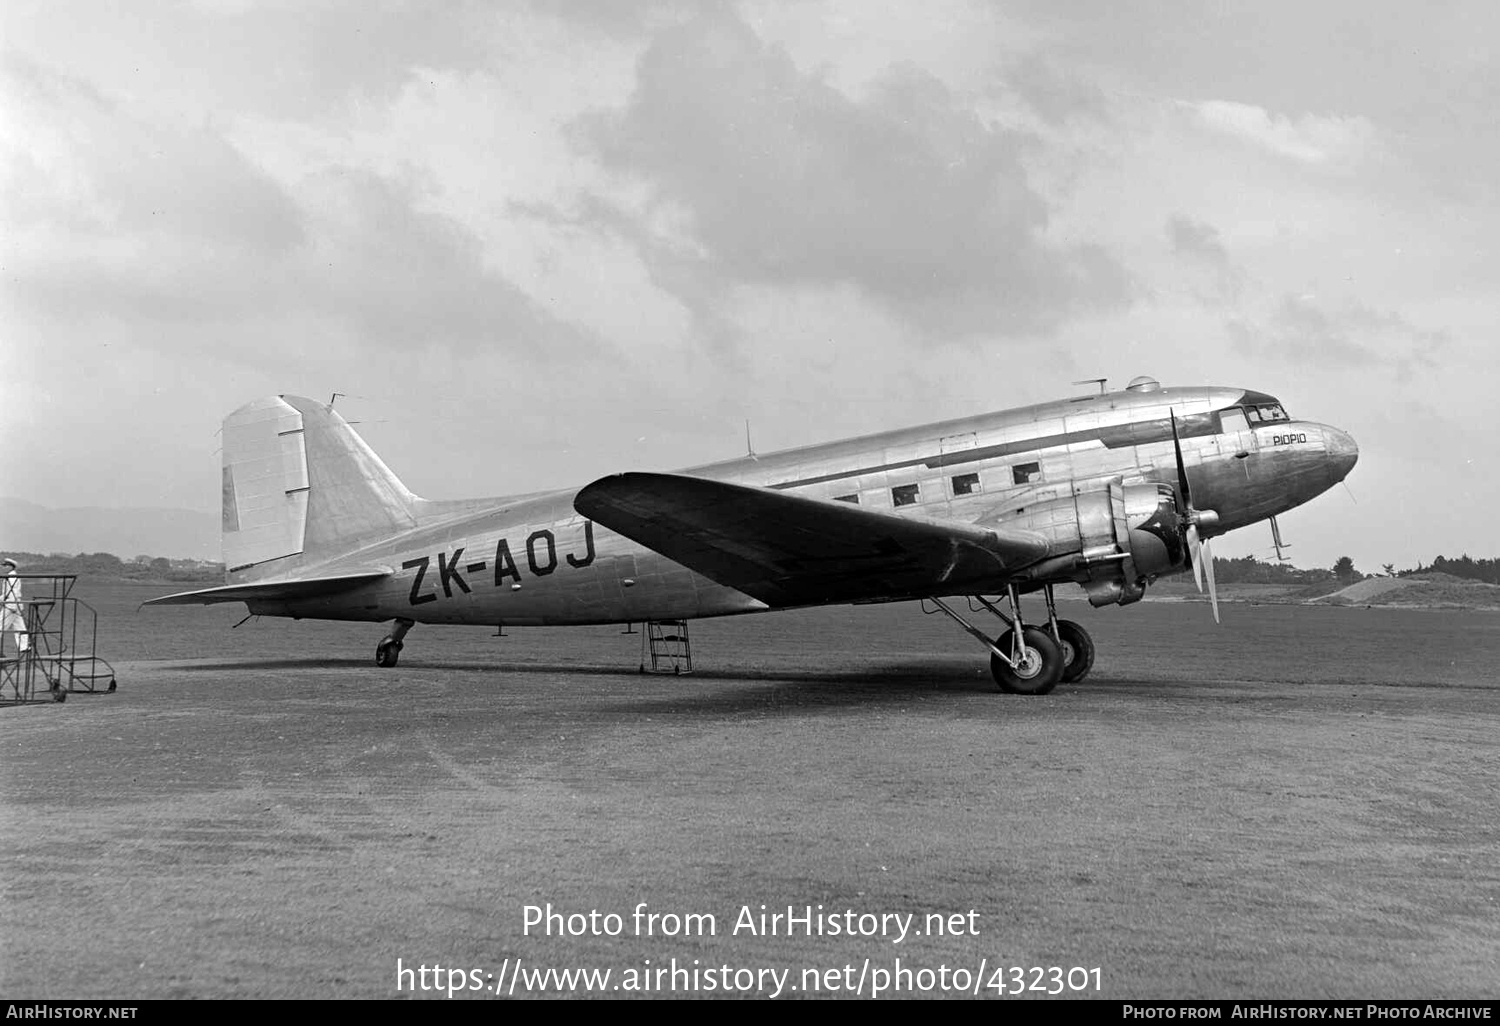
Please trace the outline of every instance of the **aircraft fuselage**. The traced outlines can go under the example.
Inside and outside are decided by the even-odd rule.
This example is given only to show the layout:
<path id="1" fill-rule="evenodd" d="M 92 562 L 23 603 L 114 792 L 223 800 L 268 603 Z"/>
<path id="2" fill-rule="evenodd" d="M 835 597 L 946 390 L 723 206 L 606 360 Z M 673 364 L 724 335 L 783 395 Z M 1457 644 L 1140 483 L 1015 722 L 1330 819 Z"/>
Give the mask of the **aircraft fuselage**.
<path id="1" fill-rule="evenodd" d="M 1025 517 L 1028 509 L 1117 485 L 1178 485 L 1173 418 L 1195 508 L 1218 514 L 1207 534 L 1218 534 L 1277 515 L 1306 502 L 1345 477 L 1358 455 L 1352 439 L 1335 427 L 1287 418 L 1274 398 L 1238 388 L 1133 389 L 1059 401 L 691 468 L 683 475 L 782 491 L 819 500 L 853 502 L 866 509 L 932 520 L 1004 525 Z M 608 623 L 717 616 L 765 610 L 766 603 L 708 578 L 583 517 L 573 507 L 577 489 L 521 497 L 425 503 L 416 525 L 327 563 L 383 564 L 396 571 L 392 576 L 326 597 L 246 601 L 251 613 L 310 618 L 517 626 Z M 1056 571 L 1055 559 L 1026 580 L 1032 586 L 1079 579 Z M 940 594 L 982 593 L 972 580 Z M 314 573 L 318 565 L 306 561 L 298 571 Z"/>

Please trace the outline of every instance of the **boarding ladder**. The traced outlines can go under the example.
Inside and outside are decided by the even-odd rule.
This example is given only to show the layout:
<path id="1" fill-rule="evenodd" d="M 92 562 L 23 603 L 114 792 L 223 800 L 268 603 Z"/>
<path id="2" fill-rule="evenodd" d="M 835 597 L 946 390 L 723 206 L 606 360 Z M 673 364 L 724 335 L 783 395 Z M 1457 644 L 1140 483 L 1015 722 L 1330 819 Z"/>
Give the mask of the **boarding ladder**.
<path id="1" fill-rule="evenodd" d="M 69 692 L 96 692 L 101 681 L 108 681 L 105 692 L 116 691 L 114 667 L 96 654 L 97 634 L 97 611 L 71 594 L 77 575 L 63 574 L 15 574 L 11 579 L 19 582 L 29 649 L 20 651 L 17 639 L 11 631 L 0 632 L 0 701 L 30 702 L 39 690 L 49 692 L 54 701 L 64 701 Z"/>
<path id="2" fill-rule="evenodd" d="M 642 633 L 642 652 L 640 672 L 684 674 L 692 672 L 691 648 L 687 623 L 682 620 L 645 621 L 645 629 Z"/>

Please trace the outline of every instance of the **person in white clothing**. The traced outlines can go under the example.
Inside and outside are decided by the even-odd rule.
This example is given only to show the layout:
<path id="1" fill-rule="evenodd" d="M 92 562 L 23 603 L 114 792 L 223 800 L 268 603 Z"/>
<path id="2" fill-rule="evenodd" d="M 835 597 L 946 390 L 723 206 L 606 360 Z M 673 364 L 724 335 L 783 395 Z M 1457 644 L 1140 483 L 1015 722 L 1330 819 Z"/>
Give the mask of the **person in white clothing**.
<path id="1" fill-rule="evenodd" d="M 25 606 L 21 588 L 21 581 L 14 575 L 18 564 L 11 558 L 3 559 L 3 576 L 0 576 L 0 633 L 11 632 L 15 636 L 17 653 L 25 653 L 29 648 L 29 638 L 26 628 Z"/>

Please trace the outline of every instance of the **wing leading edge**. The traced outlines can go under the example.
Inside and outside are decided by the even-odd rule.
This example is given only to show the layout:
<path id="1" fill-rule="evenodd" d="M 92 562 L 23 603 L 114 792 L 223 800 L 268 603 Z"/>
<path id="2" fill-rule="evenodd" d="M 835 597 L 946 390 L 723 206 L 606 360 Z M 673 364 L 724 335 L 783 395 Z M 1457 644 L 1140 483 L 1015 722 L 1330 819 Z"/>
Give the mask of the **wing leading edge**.
<path id="1" fill-rule="evenodd" d="M 1048 553 L 1046 539 L 1029 531 L 986 529 L 971 524 L 920 520 L 759 488 L 670 474 L 625 473 L 596 480 L 578 493 L 573 504 L 579 513 L 721 584 L 740 590 L 775 607 L 952 594 L 970 590 L 989 590 Z"/>

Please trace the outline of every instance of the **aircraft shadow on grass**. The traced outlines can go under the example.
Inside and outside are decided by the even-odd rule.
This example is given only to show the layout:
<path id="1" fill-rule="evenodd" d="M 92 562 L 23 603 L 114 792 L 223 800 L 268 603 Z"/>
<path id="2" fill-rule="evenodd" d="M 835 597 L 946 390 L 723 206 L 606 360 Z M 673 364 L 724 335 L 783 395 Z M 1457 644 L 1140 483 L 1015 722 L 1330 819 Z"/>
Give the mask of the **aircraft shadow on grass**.
<path id="1" fill-rule="evenodd" d="M 976 690 L 994 692 L 995 686 L 983 673 L 968 666 L 936 667 L 929 662 L 878 665 L 855 670 L 831 671 L 781 667 L 755 668 L 696 669 L 686 674 L 642 673 L 626 666 L 565 663 L 446 662 L 411 666 L 412 673 L 425 675 L 452 672 L 493 674 L 498 682 L 506 675 L 520 674 L 571 677 L 625 677 L 633 679 L 675 679 L 688 689 L 694 681 L 758 681 L 800 683 L 930 684 L 949 690 Z M 365 659 L 288 657 L 283 659 L 213 661 L 184 660 L 156 668 L 155 672 L 178 674 L 201 672 L 230 672 L 234 673 L 312 670 L 356 670 L 368 677 L 369 663 Z M 371 686 L 389 687 L 390 677 L 372 678 Z"/>
<path id="2" fill-rule="evenodd" d="M 423 689 L 444 683 L 442 673 L 486 674 L 485 688 L 499 700 L 506 696 L 505 679 L 518 676 L 649 681 L 673 690 L 635 697 L 615 691 L 603 695 L 578 688 L 579 697 L 590 695 L 597 708 L 627 716 L 693 709 L 722 712 L 765 710 L 769 704 L 790 709 L 805 708 L 904 704 L 937 695 L 992 695 L 996 684 L 983 672 L 967 665 L 935 666 L 930 662 L 894 662 L 847 670 L 809 670 L 792 667 L 696 669 L 689 675 L 643 674 L 619 665 L 581 665 L 573 663 L 516 663 L 470 661 L 411 666 L 400 685 L 419 695 Z M 162 667 L 158 671 L 175 675 L 210 672 L 288 674 L 287 685 L 296 688 L 299 670 L 354 671 L 367 676 L 368 664 L 364 659 L 292 657 L 249 661 L 194 662 Z M 1101 675 L 1087 684 L 1074 685 L 1070 690 L 1083 696 L 1160 694 L 1164 689 L 1190 697 L 1195 686 L 1167 679 L 1116 679 Z M 765 687 L 736 692 L 702 686 L 720 683 L 770 685 L 771 696 Z M 388 675 L 370 678 L 371 688 L 389 688 L 393 682 Z"/>

